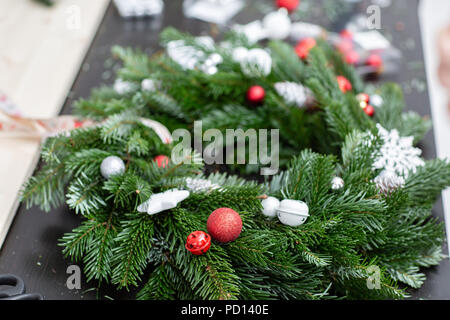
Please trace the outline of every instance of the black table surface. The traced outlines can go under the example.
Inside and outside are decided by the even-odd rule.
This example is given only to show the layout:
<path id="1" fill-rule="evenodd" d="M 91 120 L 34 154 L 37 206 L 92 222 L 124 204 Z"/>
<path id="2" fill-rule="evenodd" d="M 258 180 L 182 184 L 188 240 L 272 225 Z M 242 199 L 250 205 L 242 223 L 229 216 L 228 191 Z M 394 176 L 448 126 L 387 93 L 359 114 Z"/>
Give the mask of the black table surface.
<path id="1" fill-rule="evenodd" d="M 132 299 L 137 289 L 129 291 L 118 291 L 112 286 L 104 284 L 98 290 L 98 284 L 93 282 L 86 283 L 86 279 L 82 277 L 81 289 L 67 289 L 66 284 L 68 276 L 67 269 L 72 263 L 62 257 L 61 248 L 57 244 L 62 235 L 79 225 L 80 217 L 65 206 L 46 213 L 35 207 L 27 209 L 22 205 L 18 211 L 0 253 L 0 273 L 13 273 L 23 278 L 28 292 L 39 292 L 47 299 Z M 156 18 L 124 20 L 120 17 L 115 7 L 110 3 L 99 29 L 64 105 L 63 113 L 70 113 L 73 102 L 81 97 L 88 97 L 92 88 L 97 87 L 104 83 L 112 83 L 115 71 L 119 65 L 110 58 L 110 50 L 113 45 L 138 47 L 150 54 L 159 50 L 159 33 L 165 26 L 172 26 L 196 35 L 202 35 L 218 32 L 217 27 L 208 23 L 187 18 L 182 14 L 182 0 L 166 0 L 163 14 Z M 381 15 L 382 32 L 402 51 L 403 59 L 398 73 L 381 81 L 390 80 L 400 83 L 404 89 L 408 110 L 413 110 L 428 116 L 430 112 L 417 11 L 418 0 L 393 0 L 390 7 L 382 8 Z M 302 2 L 312 4 L 302 16 L 310 22 L 320 23 L 330 29 L 339 30 L 350 16 L 356 12 L 366 12 L 368 0 L 352 5 L 342 0 L 343 5 L 336 5 L 336 0 L 302 0 Z M 427 280 L 421 289 L 409 291 L 413 298 L 434 299 L 450 299 L 450 260 L 444 259 L 439 266 L 426 270 Z M 270 0 L 265 1 L 247 1 L 247 6 L 232 20 L 239 23 L 247 23 L 259 18 L 272 9 Z M 430 132 L 421 144 L 425 158 L 435 158 L 434 135 Z M 443 211 L 442 202 L 439 198 L 433 210 L 433 214 L 443 221 Z M 443 253 L 447 253 L 447 244 L 444 244 Z"/>

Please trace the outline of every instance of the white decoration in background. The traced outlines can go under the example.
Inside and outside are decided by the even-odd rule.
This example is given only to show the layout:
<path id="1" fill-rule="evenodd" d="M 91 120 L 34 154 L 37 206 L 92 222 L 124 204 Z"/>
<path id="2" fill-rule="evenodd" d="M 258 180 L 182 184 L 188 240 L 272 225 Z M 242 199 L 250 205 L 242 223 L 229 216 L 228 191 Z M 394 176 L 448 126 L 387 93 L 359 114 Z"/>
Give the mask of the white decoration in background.
<path id="1" fill-rule="evenodd" d="M 304 223 L 309 216 L 309 209 L 306 203 L 302 201 L 296 200 L 285 199 L 281 201 L 280 205 L 277 209 L 277 214 L 279 219 L 281 223 L 294 227 L 298 226 Z"/>
<path id="2" fill-rule="evenodd" d="M 407 178 L 409 171 L 415 172 L 417 167 L 424 165 L 424 160 L 420 158 L 421 150 L 413 146 L 413 136 L 405 137 L 400 137 L 399 132 L 395 129 L 389 131 L 385 129 L 379 124 L 377 124 L 379 135 L 384 142 L 378 153 L 372 166 L 374 170 L 381 169 L 396 173 L 398 175 Z"/>
<path id="3" fill-rule="evenodd" d="M 384 50 L 389 49 L 391 45 L 389 41 L 379 32 L 375 30 L 370 31 L 366 31 L 356 32 L 353 35 L 353 40 L 363 49 L 367 51 L 378 50 Z"/>
<path id="4" fill-rule="evenodd" d="M 150 16 L 159 14 L 163 11 L 164 5 L 163 0 L 114 0 L 114 4 L 115 4 L 118 10 L 120 15 L 125 18 L 133 17 L 137 17 Z"/>
<path id="5" fill-rule="evenodd" d="M 266 15 L 263 19 L 262 23 L 266 33 L 267 37 L 270 39 L 282 40 L 289 36 L 291 29 L 291 21 L 288 15 L 288 11 L 284 8 L 280 8 L 278 11 L 272 12 Z"/>
<path id="6" fill-rule="evenodd" d="M 371 105 L 375 107 L 381 107 L 383 103 L 383 99 L 380 95 L 376 94 L 374 94 L 370 96 L 370 100 L 369 100 Z"/>
<path id="7" fill-rule="evenodd" d="M 387 195 L 393 191 L 404 186 L 405 182 L 404 178 L 400 176 L 398 176 L 395 172 L 387 170 L 383 170 L 374 180 L 375 183 L 377 187 L 383 194 Z"/>
<path id="8" fill-rule="evenodd" d="M 113 89 L 119 94 L 126 94 L 136 89 L 136 87 L 134 83 L 127 81 L 122 80 L 121 78 L 117 78 L 114 83 L 113 85 Z"/>
<path id="9" fill-rule="evenodd" d="M 190 192 L 186 190 L 171 189 L 164 192 L 153 194 L 151 196 L 147 201 L 138 206 L 137 210 L 143 213 L 145 212 L 151 215 L 170 209 L 175 208 L 179 203 L 187 198 L 190 194 Z"/>
<path id="10" fill-rule="evenodd" d="M 241 0 L 185 0 L 183 4 L 183 10 L 185 15 L 190 18 L 194 18 L 205 21 L 209 22 L 223 25 L 243 8 L 244 2 Z"/>
<path id="11" fill-rule="evenodd" d="M 289 104 L 294 104 L 300 107 L 304 106 L 307 100 L 308 95 L 308 91 L 305 87 L 300 84 L 293 82 L 279 82 L 274 84 L 275 89 L 280 96 Z"/>
<path id="12" fill-rule="evenodd" d="M 236 32 L 240 33 L 245 35 L 248 41 L 252 44 L 257 42 L 263 39 L 267 38 L 267 33 L 260 20 L 257 20 L 252 22 L 245 25 L 234 25 L 232 29 Z"/>
<path id="13" fill-rule="evenodd" d="M 269 75 L 271 73 L 272 65 L 272 59 L 269 53 L 263 49 L 257 48 L 247 50 L 247 54 L 242 58 L 240 60 L 241 69 L 244 74 L 249 77 L 260 77 Z M 233 54 L 234 57 L 234 51 Z"/>
<path id="14" fill-rule="evenodd" d="M 107 156 L 102 162 L 100 167 L 100 171 L 102 175 L 105 179 L 108 179 L 114 175 L 118 175 L 123 173 L 125 170 L 125 165 L 122 159 L 116 156 Z"/>
<path id="15" fill-rule="evenodd" d="M 344 180 L 340 177 L 334 177 L 332 180 L 331 185 L 331 189 L 334 190 L 339 190 L 343 188 L 344 186 Z"/>
<path id="16" fill-rule="evenodd" d="M 205 52 L 191 46 L 186 45 L 183 40 L 174 40 L 167 43 L 167 53 L 171 59 L 178 63 L 182 68 L 192 70 L 197 68 L 206 74 L 213 75 L 218 71 L 217 66 L 223 62 L 223 59 L 221 55 L 216 52 L 206 56 Z M 206 37 L 197 37 L 196 40 L 198 44 L 204 47 L 208 50 L 214 50 L 214 40 L 210 37 L 204 36 Z"/>
<path id="17" fill-rule="evenodd" d="M 192 178 L 186 178 L 185 183 L 186 181 L 186 187 L 190 190 L 194 192 L 200 192 L 216 190 L 221 188 L 221 186 L 206 179 Z"/>
<path id="18" fill-rule="evenodd" d="M 277 213 L 277 209 L 278 209 L 280 205 L 280 201 L 276 198 L 270 196 L 260 202 L 263 208 L 262 212 L 263 214 L 264 215 L 268 217 L 275 217 Z"/>
<path id="19" fill-rule="evenodd" d="M 326 34 L 326 31 L 321 26 L 314 24 L 303 22 L 294 22 L 291 26 L 290 33 L 290 38 L 294 39 L 292 40 L 298 41 L 308 37 L 313 38 L 317 38 L 322 36 Z"/>
<path id="20" fill-rule="evenodd" d="M 141 83 L 141 89 L 144 91 L 155 91 L 157 88 L 157 83 L 152 79 L 143 79 Z"/>

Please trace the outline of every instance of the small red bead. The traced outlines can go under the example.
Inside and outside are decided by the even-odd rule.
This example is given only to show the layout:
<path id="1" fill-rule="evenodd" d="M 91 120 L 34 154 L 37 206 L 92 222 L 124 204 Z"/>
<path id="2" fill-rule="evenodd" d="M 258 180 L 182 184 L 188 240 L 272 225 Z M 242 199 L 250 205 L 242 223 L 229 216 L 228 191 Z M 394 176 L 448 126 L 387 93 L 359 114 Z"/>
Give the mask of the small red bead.
<path id="1" fill-rule="evenodd" d="M 290 12 L 294 11 L 298 6 L 300 2 L 300 0 L 276 0 L 276 6 L 279 8 L 285 8 Z"/>
<path id="2" fill-rule="evenodd" d="M 304 60 L 305 59 L 306 59 L 311 49 L 317 45 L 316 40 L 313 38 L 305 38 L 298 43 L 295 48 L 295 51 L 300 58 Z"/>
<path id="3" fill-rule="evenodd" d="M 358 63 L 359 61 L 359 55 L 357 51 L 351 50 L 345 54 L 345 62 L 351 65 L 354 65 Z"/>
<path id="4" fill-rule="evenodd" d="M 249 102 L 256 104 L 260 103 L 264 100 L 265 94 L 265 89 L 260 86 L 256 85 L 250 87 L 247 92 L 247 98 Z"/>
<path id="5" fill-rule="evenodd" d="M 165 168 L 169 163 L 169 157 L 168 157 L 164 155 L 158 155 L 152 160 L 156 162 L 159 168 Z"/>
<path id="6" fill-rule="evenodd" d="M 343 76 L 338 76 L 336 77 L 340 90 L 344 93 L 348 91 L 352 90 L 352 86 L 349 80 Z"/>
<path id="7" fill-rule="evenodd" d="M 377 54 L 371 54 L 366 60 L 366 65 L 367 65 L 371 66 L 375 68 L 379 68 L 381 67 L 383 62 L 381 56 Z"/>
<path id="8" fill-rule="evenodd" d="M 352 40 L 353 38 L 353 33 L 347 29 L 343 29 L 340 33 L 340 37 L 345 39 Z"/>
<path id="9" fill-rule="evenodd" d="M 186 243 L 185 248 L 193 254 L 196 255 L 201 255 L 207 252 L 209 249 L 211 245 L 211 237 L 206 233 L 202 231 L 195 231 L 188 235 Z"/>
<path id="10" fill-rule="evenodd" d="M 364 109 L 364 111 L 368 116 L 373 117 L 373 116 L 375 112 L 374 108 L 370 105 L 367 105 Z"/>

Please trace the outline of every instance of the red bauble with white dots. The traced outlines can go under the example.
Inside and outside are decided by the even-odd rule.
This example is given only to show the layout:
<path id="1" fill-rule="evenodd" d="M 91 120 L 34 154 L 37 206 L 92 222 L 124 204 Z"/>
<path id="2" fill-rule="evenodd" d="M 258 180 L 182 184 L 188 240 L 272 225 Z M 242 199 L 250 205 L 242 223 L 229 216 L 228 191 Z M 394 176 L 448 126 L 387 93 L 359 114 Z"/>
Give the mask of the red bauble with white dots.
<path id="1" fill-rule="evenodd" d="M 300 1 L 301 0 L 276 0 L 276 6 L 279 8 L 285 8 L 290 12 L 294 11 L 299 5 Z"/>
<path id="2" fill-rule="evenodd" d="M 228 208 L 219 208 L 212 212 L 207 221 L 207 229 L 212 238 L 222 243 L 230 242 L 236 240 L 239 236 L 242 230 L 242 220 L 240 216 L 237 212 L 232 209 Z"/>
<path id="3" fill-rule="evenodd" d="M 207 252 L 209 249 L 211 245 L 211 237 L 206 233 L 202 231 L 195 231 L 188 235 L 185 247 L 189 251 L 193 254 L 196 255 L 201 255 Z"/>
<path id="4" fill-rule="evenodd" d="M 317 43 L 315 39 L 313 38 L 309 38 L 309 37 L 302 40 L 296 45 L 295 50 L 296 54 L 303 60 L 305 60 L 306 59 L 308 55 L 310 50 L 315 47 Z"/>
<path id="5" fill-rule="evenodd" d="M 345 93 L 352 90 L 352 86 L 349 80 L 343 76 L 337 76 L 336 79 L 338 83 L 338 85 L 340 89 L 343 93 Z"/>
<path id="6" fill-rule="evenodd" d="M 264 88 L 258 85 L 256 85 L 250 87 L 247 92 L 247 98 L 250 103 L 254 104 L 258 104 L 263 102 L 265 97 L 265 92 Z"/>
<path id="7" fill-rule="evenodd" d="M 168 165 L 170 160 L 169 157 L 168 157 L 164 155 L 158 155 L 152 160 L 155 162 L 156 162 L 159 168 L 164 168 Z"/>

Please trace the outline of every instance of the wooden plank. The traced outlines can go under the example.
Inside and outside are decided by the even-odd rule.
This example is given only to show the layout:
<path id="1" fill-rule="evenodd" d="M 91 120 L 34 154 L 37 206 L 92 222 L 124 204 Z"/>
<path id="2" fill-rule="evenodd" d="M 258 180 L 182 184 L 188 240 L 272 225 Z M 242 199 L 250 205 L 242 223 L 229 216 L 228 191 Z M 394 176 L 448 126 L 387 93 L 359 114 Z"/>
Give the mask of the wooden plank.
<path id="1" fill-rule="evenodd" d="M 440 60 L 437 41 L 439 32 L 450 24 L 450 2 L 447 0 L 421 0 L 419 7 L 419 15 L 426 68 L 429 94 L 431 106 L 430 107 L 432 115 L 434 133 L 436 144 L 437 157 L 450 159 L 450 113 L 447 109 L 447 105 L 449 97 L 446 91 L 440 83 L 438 76 L 438 69 Z M 450 187 L 442 192 L 446 228 L 448 240 L 450 244 Z M 449 247 L 449 255 L 450 253 L 450 245 Z"/>
<path id="2" fill-rule="evenodd" d="M 100 23 L 110 0 L 73 0 L 57 1 L 56 5 L 50 8 L 41 5 L 30 0 L 0 0 L 0 91 L 7 95 L 20 108 L 24 116 L 43 118 L 53 117 L 58 114 L 67 96 L 85 55 Z M 23 183 L 33 171 L 38 159 L 39 141 L 28 139 L 9 139 L 0 139 L 0 248 L 3 242 L 18 206 L 18 193 Z"/>

